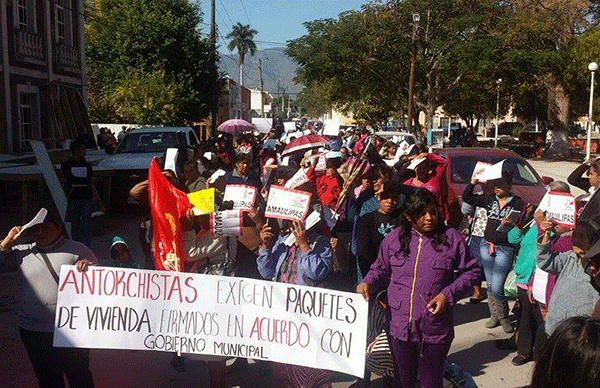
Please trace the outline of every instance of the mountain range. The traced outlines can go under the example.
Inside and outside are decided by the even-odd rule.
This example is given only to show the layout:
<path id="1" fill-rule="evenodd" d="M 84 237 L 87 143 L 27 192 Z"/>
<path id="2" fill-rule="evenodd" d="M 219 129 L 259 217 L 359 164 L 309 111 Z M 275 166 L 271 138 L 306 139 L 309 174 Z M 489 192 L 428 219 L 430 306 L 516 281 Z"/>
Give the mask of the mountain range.
<path id="1" fill-rule="evenodd" d="M 289 95 L 294 99 L 296 94 L 304 87 L 300 84 L 296 84 L 293 80 L 298 65 L 284 53 L 285 48 L 279 47 L 261 50 L 257 50 L 254 56 L 246 55 L 244 62 L 244 73 L 243 82 L 244 86 L 254 89 L 260 89 L 260 83 L 259 60 L 262 60 L 262 73 L 264 89 L 269 92 L 275 97 L 284 92 Z M 239 70 L 237 60 L 237 52 L 227 52 L 221 52 L 219 67 L 222 72 L 237 82 L 239 79 Z"/>

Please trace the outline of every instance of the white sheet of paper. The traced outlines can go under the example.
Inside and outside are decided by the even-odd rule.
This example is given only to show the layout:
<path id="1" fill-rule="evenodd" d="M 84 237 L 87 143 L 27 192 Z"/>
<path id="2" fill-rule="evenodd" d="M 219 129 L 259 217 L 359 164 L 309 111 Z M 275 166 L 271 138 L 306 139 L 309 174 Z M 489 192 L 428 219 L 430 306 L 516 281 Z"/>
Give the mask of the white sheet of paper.
<path id="1" fill-rule="evenodd" d="M 87 178 L 88 176 L 88 171 L 86 167 L 71 167 L 71 172 L 74 177 L 81 178 Z"/>
<path id="2" fill-rule="evenodd" d="M 207 183 L 212 184 L 220 177 L 226 174 L 226 171 L 219 169 L 212 174 L 207 181 Z"/>
<path id="3" fill-rule="evenodd" d="M 536 266 L 534 279 L 533 284 L 533 296 L 535 300 L 542 303 L 546 303 L 546 293 L 548 278 L 548 272 L 544 271 Z"/>
<path id="4" fill-rule="evenodd" d="M 548 211 L 550 191 L 548 191 L 540 201 L 540 202 L 536 210 L 537 211 L 538 210 L 542 212 Z"/>
<path id="5" fill-rule="evenodd" d="M 413 159 L 411 163 L 409 164 L 407 168 L 413 170 L 420 164 L 426 160 L 426 158 L 415 158 L 417 159 Z"/>
<path id="6" fill-rule="evenodd" d="M 29 222 L 23 226 L 21 230 L 15 237 L 16 238 L 20 236 L 25 230 L 35 225 L 40 224 L 43 222 L 47 214 L 47 209 L 43 208 L 41 208 L 34 218 Z"/>
<path id="7" fill-rule="evenodd" d="M 313 212 L 309 214 L 305 220 L 304 224 L 305 230 L 308 230 L 313 226 L 321 219 L 320 215 L 317 211 L 313 211 Z M 293 234 L 294 233 L 290 233 L 286 239 L 285 238 L 284 243 L 286 246 L 290 246 L 295 242 L 295 238 Z"/>
<path id="8" fill-rule="evenodd" d="M 166 152 L 164 170 L 169 170 L 173 171 L 177 176 L 176 163 L 178 153 L 178 149 L 176 148 L 168 148 Z"/>
<path id="9" fill-rule="evenodd" d="M 492 165 L 493 164 L 484 162 L 478 161 L 475 166 L 473 171 L 472 178 L 472 179 L 476 179 L 480 181 L 485 183 L 486 181 L 481 178 L 484 173 L 488 168 L 492 166 Z"/>
<path id="10" fill-rule="evenodd" d="M 502 178 L 502 172 L 503 164 L 505 160 L 503 160 L 486 168 L 479 178 L 482 181 L 489 181 Z"/>

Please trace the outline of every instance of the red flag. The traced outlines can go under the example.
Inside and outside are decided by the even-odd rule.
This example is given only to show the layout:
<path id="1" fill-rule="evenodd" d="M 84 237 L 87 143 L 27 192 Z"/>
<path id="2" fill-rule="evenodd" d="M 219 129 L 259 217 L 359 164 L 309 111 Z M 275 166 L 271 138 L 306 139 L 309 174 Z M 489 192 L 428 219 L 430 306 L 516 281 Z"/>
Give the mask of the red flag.
<path id="1" fill-rule="evenodd" d="M 151 212 L 153 232 L 153 250 L 155 262 L 155 266 L 157 270 L 165 270 L 182 271 L 185 259 L 181 231 L 180 219 L 188 209 L 192 207 L 185 193 L 175 188 L 166 178 L 162 173 L 155 159 L 151 163 L 149 169 L 149 199 Z"/>

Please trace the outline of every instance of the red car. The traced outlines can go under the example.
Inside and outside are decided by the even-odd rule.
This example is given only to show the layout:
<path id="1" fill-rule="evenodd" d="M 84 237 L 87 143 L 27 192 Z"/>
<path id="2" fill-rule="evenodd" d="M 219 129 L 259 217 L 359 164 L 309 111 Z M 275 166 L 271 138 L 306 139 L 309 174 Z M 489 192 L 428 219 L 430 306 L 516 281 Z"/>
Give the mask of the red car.
<path id="1" fill-rule="evenodd" d="M 476 162 L 480 161 L 493 164 L 506 159 L 505 166 L 514 172 L 512 192 L 523 199 L 527 203 L 538 204 L 546 192 L 546 186 L 554 179 L 547 177 L 540 177 L 526 159 L 511 151 L 489 148 L 445 148 L 433 150 L 435 153 L 447 159 L 449 163 L 446 172 L 446 181 L 448 185 L 448 195 L 447 199 L 450 215 L 449 225 L 456 228 L 460 225 L 462 218 L 461 208 L 462 200 L 461 195 L 466 185 L 470 182 Z"/>

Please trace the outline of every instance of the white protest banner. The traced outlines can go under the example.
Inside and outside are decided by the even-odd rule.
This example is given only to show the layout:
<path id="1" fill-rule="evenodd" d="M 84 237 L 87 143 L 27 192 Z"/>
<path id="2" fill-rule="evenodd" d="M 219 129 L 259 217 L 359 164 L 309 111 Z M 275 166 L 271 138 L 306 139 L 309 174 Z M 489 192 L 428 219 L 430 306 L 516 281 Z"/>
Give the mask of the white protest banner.
<path id="1" fill-rule="evenodd" d="M 485 170 L 479 176 L 479 180 L 484 181 L 489 181 L 502 178 L 502 171 L 504 160 L 501 161 L 485 168 Z"/>
<path id="2" fill-rule="evenodd" d="M 223 201 L 232 201 L 234 209 L 249 210 L 253 207 L 256 196 L 257 191 L 255 187 L 246 185 L 226 185 L 224 195 Z"/>
<path id="3" fill-rule="evenodd" d="M 270 189 L 265 212 L 265 217 L 270 218 L 274 218 L 285 219 L 293 221 L 303 221 L 307 214 L 310 205 L 311 193 L 287 188 L 280 186 L 273 185 Z"/>
<path id="4" fill-rule="evenodd" d="M 243 214 L 240 208 L 235 210 L 228 210 L 216 212 L 210 214 L 210 229 L 214 235 L 221 236 L 242 236 Z"/>
<path id="5" fill-rule="evenodd" d="M 488 181 L 481 179 L 484 173 L 487 169 L 488 168 L 492 166 L 492 164 L 490 163 L 478 161 L 475 166 L 473 171 L 472 178 L 484 183 Z"/>
<path id="6" fill-rule="evenodd" d="M 575 199 L 572 194 L 563 192 L 550 191 L 547 195 L 548 196 L 547 201 L 546 217 L 550 220 L 555 221 L 558 225 L 571 228 L 574 228 L 576 223 L 576 210 Z"/>
<path id="7" fill-rule="evenodd" d="M 53 346 L 108 349 L 151 350 L 259 359 L 331 370 L 362 377 L 364 372 L 368 306 L 360 294 L 343 292 L 320 288 L 250 279 L 165 271 L 156 271 L 92 266 L 85 272 L 78 272 L 74 266 L 62 265 L 60 277 Z"/>
<path id="8" fill-rule="evenodd" d="M 306 169 L 302 168 L 301 168 L 285 183 L 284 187 L 292 189 L 300 186 L 305 183 L 309 181 L 309 177 L 306 173 Z"/>

